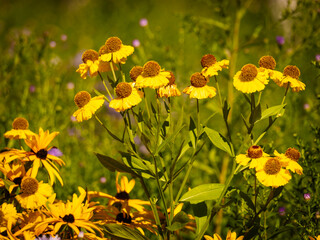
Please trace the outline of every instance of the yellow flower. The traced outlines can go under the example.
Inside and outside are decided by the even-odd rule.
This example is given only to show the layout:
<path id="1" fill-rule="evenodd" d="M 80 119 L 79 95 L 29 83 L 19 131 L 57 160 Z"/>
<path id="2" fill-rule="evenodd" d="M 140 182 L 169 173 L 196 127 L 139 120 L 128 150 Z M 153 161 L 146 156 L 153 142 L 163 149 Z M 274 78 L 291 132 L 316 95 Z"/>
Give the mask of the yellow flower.
<path id="1" fill-rule="evenodd" d="M 261 159 L 266 157 L 269 156 L 268 154 L 264 153 L 261 147 L 256 145 L 254 145 L 248 148 L 250 149 L 247 150 L 247 154 L 240 154 L 237 156 L 236 157 L 236 162 L 241 165 L 245 166 L 250 162 L 249 168 L 256 168 L 260 162 Z"/>
<path id="2" fill-rule="evenodd" d="M 203 68 L 202 73 L 205 77 L 210 77 L 216 75 L 218 75 L 218 71 L 220 71 L 224 68 L 228 68 L 229 62 L 229 60 L 225 60 L 219 61 L 216 60 L 215 56 L 214 56 L 210 54 L 206 54 L 208 55 L 204 55 L 201 60 L 201 64 Z"/>
<path id="3" fill-rule="evenodd" d="M 27 120 L 25 118 L 19 117 L 17 118 L 15 118 L 12 124 L 12 130 L 6 132 L 4 135 L 5 138 L 14 139 L 25 139 L 29 136 L 33 135 L 34 133 L 27 128 L 29 128 L 29 124 Z"/>
<path id="4" fill-rule="evenodd" d="M 285 153 L 286 154 L 281 154 L 276 151 L 275 149 L 274 154 L 274 155 L 282 159 L 282 160 L 287 162 L 287 165 L 285 165 L 285 168 L 291 171 L 300 175 L 304 174 L 303 173 L 303 170 L 301 166 L 298 163 L 299 157 L 300 159 L 300 154 L 298 150 L 294 148 L 288 148 Z"/>
<path id="5" fill-rule="evenodd" d="M 104 102 L 104 98 L 103 96 L 99 96 L 91 98 L 91 95 L 86 91 L 80 91 L 75 95 L 74 100 L 75 104 L 77 105 L 79 109 L 75 112 L 74 111 L 73 115 L 76 119 L 78 122 L 82 122 L 83 120 L 87 120 L 91 118 L 94 113 L 102 106 Z"/>
<path id="6" fill-rule="evenodd" d="M 26 175 L 25 168 L 21 161 L 15 161 L 11 164 L 7 163 L 0 164 L 0 170 L 6 177 L 8 179 L 14 183 L 16 183 L 11 185 L 10 184 L 9 190 L 10 194 L 14 188 L 19 186 L 21 183 L 22 178 Z"/>
<path id="7" fill-rule="evenodd" d="M 81 78 L 86 79 L 89 70 L 89 73 L 92 78 L 93 77 L 97 76 L 99 69 L 99 54 L 95 50 L 89 49 L 91 50 L 87 50 L 83 53 L 82 58 L 83 63 L 79 65 L 79 68 L 75 71 L 80 73 Z"/>
<path id="8" fill-rule="evenodd" d="M 233 79 L 233 84 L 236 89 L 244 93 L 252 93 L 254 92 L 263 90 L 268 82 L 267 78 L 268 76 L 267 72 L 258 71 L 258 69 L 252 64 L 246 64 L 246 65 L 242 67 L 241 71 L 238 71 L 235 75 Z"/>
<path id="9" fill-rule="evenodd" d="M 200 99 L 211 98 L 215 96 L 216 94 L 216 90 L 214 87 L 208 86 L 207 85 L 208 79 L 200 73 L 198 72 L 192 75 L 190 79 L 191 81 L 191 86 L 188 87 L 183 90 L 183 93 L 190 95 L 190 98 L 195 98 Z"/>
<path id="10" fill-rule="evenodd" d="M 143 67 L 139 66 L 134 66 L 130 71 L 129 73 L 130 77 L 134 83 L 136 81 L 137 77 L 141 75 L 143 71 Z"/>
<path id="11" fill-rule="evenodd" d="M 124 111 L 127 109 L 129 109 L 138 104 L 141 102 L 143 96 L 143 92 L 140 91 L 135 88 L 130 84 L 125 82 L 120 82 L 116 87 L 115 91 L 118 97 L 110 101 L 109 106 L 110 107 L 116 110 L 117 112 Z"/>
<path id="12" fill-rule="evenodd" d="M 277 74 L 271 77 L 278 86 L 286 88 L 288 87 L 288 83 L 291 88 L 293 92 L 298 92 L 304 90 L 306 85 L 303 82 L 299 81 L 300 73 L 300 72 L 299 68 L 293 65 L 289 65 L 285 67 L 283 71 L 283 74 Z"/>
<path id="13" fill-rule="evenodd" d="M 41 207 L 50 202 L 52 203 L 55 199 L 55 195 L 51 186 L 42 182 L 43 181 L 39 182 L 34 178 L 30 177 L 24 177 L 21 182 L 21 187 L 20 194 L 16 196 L 17 201 L 18 201 L 23 208 L 28 209 L 36 209 Z"/>
<path id="14" fill-rule="evenodd" d="M 142 73 L 136 78 L 136 87 L 139 88 L 144 88 L 149 87 L 155 89 L 160 88 L 158 87 L 166 86 L 169 82 L 168 77 L 170 77 L 170 73 L 161 69 L 160 65 L 157 62 L 153 61 L 148 61 L 148 62 L 144 64 Z"/>
<path id="15" fill-rule="evenodd" d="M 105 49 L 104 47 L 101 51 L 101 60 L 107 62 L 105 61 L 109 62 L 111 61 L 114 63 L 119 63 L 124 64 L 126 60 L 129 55 L 133 54 L 134 50 L 135 49 L 131 46 L 123 45 L 121 40 L 117 37 L 111 37 L 106 40 L 105 45 Z"/>
<path id="16" fill-rule="evenodd" d="M 47 210 L 45 213 L 48 217 L 40 223 L 37 224 L 35 228 L 35 235 L 39 235 L 43 233 L 47 229 L 51 229 L 52 225 L 54 227 L 52 233 L 52 234 L 56 234 L 62 227 L 66 225 L 72 229 L 76 234 L 79 234 L 81 228 L 92 233 L 95 233 L 94 229 L 101 233 L 100 228 L 94 223 L 90 221 L 93 214 L 94 207 L 90 207 L 87 203 L 83 203 L 86 196 L 86 192 L 83 188 L 79 187 L 80 194 L 79 198 L 75 193 L 71 203 L 68 199 L 67 203 L 59 202 L 46 206 Z"/>
<path id="17" fill-rule="evenodd" d="M 6 231 L 10 233 L 11 235 L 11 231 L 12 227 L 17 221 L 20 215 L 21 214 L 17 213 L 15 206 L 12 204 L 2 203 L 0 207 L 0 233 Z M 0 236 L 1 238 L 1 234 Z"/>
<path id="18" fill-rule="evenodd" d="M 310 236 L 309 237 L 310 240 L 320 240 L 320 235 L 316 236 L 314 238 Z"/>
<path id="19" fill-rule="evenodd" d="M 245 237 L 243 236 L 241 236 L 237 238 L 236 232 L 231 232 L 231 230 L 229 230 L 227 234 L 226 240 L 241 240 Z M 218 235 L 220 234 L 215 233 L 213 236 L 213 237 L 206 235 L 204 236 L 205 240 L 222 240 L 222 238 Z"/>
<path id="20" fill-rule="evenodd" d="M 180 96 L 181 94 L 181 93 L 177 87 L 175 83 L 175 78 L 174 74 L 170 71 L 169 70 L 170 76 L 169 78 L 168 76 L 169 81 L 168 85 L 161 87 L 157 90 L 157 93 L 159 97 L 169 97 Z"/>
<path id="21" fill-rule="evenodd" d="M 259 164 L 256 168 L 256 174 L 257 178 L 263 185 L 268 186 L 274 187 L 276 188 L 280 186 L 283 186 L 288 183 L 291 178 L 291 175 L 288 170 L 284 168 L 286 166 L 286 162 L 282 159 L 278 157 L 267 157 L 269 158 L 261 159 L 261 160 Z"/>

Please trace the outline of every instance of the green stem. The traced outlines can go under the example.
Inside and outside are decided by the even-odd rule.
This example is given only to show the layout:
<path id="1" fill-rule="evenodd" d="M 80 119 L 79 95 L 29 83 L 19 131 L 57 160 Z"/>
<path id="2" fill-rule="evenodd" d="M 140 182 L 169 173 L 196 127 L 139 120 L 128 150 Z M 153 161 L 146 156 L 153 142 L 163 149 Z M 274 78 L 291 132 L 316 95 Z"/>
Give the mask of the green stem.
<path id="1" fill-rule="evenodd" d="M 289 87 L 290 87 L 290 83 L 288 83 L 284 96 L 282 100 L 281 105 L 284 104 L 288 91 Z"/>
<path id="2" fill-rule="evenodd" d="M 100 80 L 101 79 L 104 86 L 106 90 L 108 95 L 109 95 L 109 96 L 112 101 L 113 98 L 107 87 L 103 78 L 100 72 L 98 70 L 98 75 L 100 76 Z M 104 98 L 109 102 L 111 101 L 107 98 Z"/>
<path id="3" fill-rule="evenodd" d="M 121 64 L 122 63 L 119 63 L 119 67 L 122 78 L 122 81 L 125 82 L 126 82 L 125 77 L 125 75 L 122 69 Z"/>
<path id="4" fill-rule="evenodd" d="M 114 69 L 112 60 L 110 63 L 110 65 L 111 69 L 114 80 L 115 84 L 117 81 L 117 80 Z"/>

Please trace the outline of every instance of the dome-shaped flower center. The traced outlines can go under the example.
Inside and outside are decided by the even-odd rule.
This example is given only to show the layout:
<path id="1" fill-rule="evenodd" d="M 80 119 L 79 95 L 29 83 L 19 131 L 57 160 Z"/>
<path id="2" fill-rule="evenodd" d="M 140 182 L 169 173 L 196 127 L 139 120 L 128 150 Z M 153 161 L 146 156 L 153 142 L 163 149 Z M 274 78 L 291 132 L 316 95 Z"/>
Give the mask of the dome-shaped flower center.
<path id="1" fill-rule="evenodd" d="M 264 168 L 264 170 L 266 174 L 270 175 L 274 175 L 280 172 L 281 168 L 281 164 L 278 158 L 271 158 L 265 163 Z"/>
<path id="2" fill-rule="evenodd" d="M 130 224 L 132 219 L 130 215 L 126 213 L 119 213 L 116 217 L 116 221 L 121 223 L 121 222 Z"/>
<path id="3" fill-rule="evenodd" d="M 126 98 L 126 97 L 130 96 L 130 95 L 132 92 L 132 88 L 130 84 L 128 83 L 123 82 L 119 83 L 116 87 L 115 91 L 118 97 L 122 98 Z"/>
<path id="4" fill-rule="evenodd" d="M 298 161 L 300 157 L 300 153 L 297 149 L 293 148 L 288 148 L 285 153 L 285 156 L 291 159 L 291 160 Z"/>
<path id="5" fill-rule="evenodd" d="M 75 96 L 74 99 L 75 104 L 80 108 L 84 107 L 85 105 L 89 103 L 91 99 L 91 95 L 86 91 L 82 91 L 78 92 Z"/>
<path id="6" fill-rule="evenodd" d="M 24 118 L 20 117 L 16 118 L 15 118 L 12 124 L 12 128 L 16 130 L 24 130 L 28 129 L 29 125 L 28 121 Z"/>
<path id="7" fill-rule="evenodd" d="M 258 158 L 262 157 L 263 153 L 263 151 L 261 147 L 256 145 L 251 146 L 248 150 L 248 157 L 251 158 Z"/>
<path id="8" fill-rule="evenodd" d="M 207 80 L 206 79 L 201 73 L 197 72 L 198 73 L 194 73 L 191 77 L 190 79 L 191 81 L 191 85 L 195 87 L 203 87 L 207 84 Z"/>
<path id="9" fill-rule="evenodd" d="M 75 220 L 74 216 L 72 214 L 69 214 L 65 215 L 62 219 L 63 221 L 69 223 L 73 223 Z"/>
<path id="10" fill-rule="evenodd" d="M 46 159 L 47 157 L 48 151 L 46 149 L 42 149 L 40 150 L 36 153 L 36 156 L 41 159 Z"/>
<path id="11" fill-rule="evenodd" d="M 240 76 L 239 77 L 242 82 L 249 82 L 251 81 L 257 76 L 258 72 L 257 67 L 252 64 L 246 64 L 246 65 L 242 67 Z"/>
<path id="12" fill-rule="evenodd" d="M 99 59 L 99 55 L 98 52 L 95 51 L 95 50 L 89 49 L 91 50 L 87 50 L 83 53 L 82 57 L 82 61 L 85 63 L 87 63 L 88 60 L 90 60 L 94 62 L 95 61 Z"/>
<path id="13" fill-rule="evenodd" d="M 106 46 L 104 45 L 102 46 L 101 46 L 98 52 L 98 53 L 101 57 L 101 55 L 107 53 Z"/>
<path id="14" fill-rule="evenodd" d="M 111 37 L 106 40 L 105 45 L 107 53 L 110 53 L 115 52 L 119 50 L 120 50 L 122 43 L 122 41 L 117 37 Z"/>
<path id="15" fill-rule="evenodd" d="M 217 62 L 215 56 L 214 56 L 210 54 L 206 54 L 208 55 L 204 55 L 201 60 L 201 64 L 203 68 L 205 67 L 209 67 L 216 63 Z"/>
<path id="16" fill-rule="evenodd" d="M 36 193 L 38 189 L 39 185 L 38 181 L 36 179 L 29 177 L 27 177 L 23 179 L 21 183 L 21 189 L 23 193 L 30 195 Z"/>
<path id="17" fill-rule="evenodd" d="M 136 81 L 137 77 L 140 76 L 143 71 L 143 67 L 139 66 L 136 66 L 132 68 L 129 73 L 130 77 L 133 81 Z"/>
<path id="18" fill-rule="evenodd" d="M 283 71 L 283 75 L 292 77 L 293 78 L 298 79 L 300 75 L 300 71 L 299 68 L 293 65 L 289 65 L 285 67 Z"/>
<path id="19" fill-rule="evenodd" d="M 146 65 L 143 66 L 143 70 L 142 75 L 144 77 L 152 77 L 157 76 L 160 72 L 161 68 L 159 64 L 157 62 L 153 61 L 150 61 L 144 64 Z"/>
<path id="20" fill-rule="evenodd" d="M 271 69 L 274 70 L 276 66 L 276 62 L 274 58 L 271 56 L 264 56 L 260 58 L 259 62 L 259 66 L 267 69 Z"/>
<path id="21" fill-rule="evenodd" d="M 129 194 L 125 191 L 124 191 L 117 193 L 115 196 L 116 198 L 122 200 L 126 200 L 130 199 Z"/>
<path id="22" fill-rule="evenodd" d="M 175 77 L 173 73 L 174 72 L 169 71 L 170 75 L 171 76 L 167 77 L 169 81 L 168 85 L 173 85 L 175 82 Z"/>

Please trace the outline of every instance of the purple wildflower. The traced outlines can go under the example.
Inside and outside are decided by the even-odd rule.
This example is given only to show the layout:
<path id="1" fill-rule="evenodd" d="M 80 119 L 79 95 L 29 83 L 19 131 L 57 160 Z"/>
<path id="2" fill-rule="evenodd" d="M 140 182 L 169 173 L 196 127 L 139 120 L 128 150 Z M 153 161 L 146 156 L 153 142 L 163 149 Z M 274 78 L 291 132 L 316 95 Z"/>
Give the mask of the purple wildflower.
<path id="1" fill-rule="evenodd" d="M 36 87 L 33 85 L 32 84 L 29 88 L 29 92 L 32 93 L 34 93 L 36 91 Z"/>
<path id="2" fill-rule="evenodd" d="M 279 45 L 283 45 L 285 42 L 285 40 L 283 36 L 276 36 L 276 40 L 278 44 Z"/>
<path id="3" fill-rule="evenodd" d="M 71 90 L 74 89 L 75 86 L 73 82 L 68 82 L 67 85 L 67 89 Z"/>
<path id="4" fill-rule="evenodd" d="M 148 24 L 148 20 L 145 18 L 141 18 L 143 19 L 140 19 L 139 23 L 141 27 L 146 27 Z"/>
<path id="5" fill-rule="evenodd" d="M 55 48 L 56 46 L 56 42 L 55 41 L 51 41 L 49 44 L 49 45 L 51 48 Z"/>
<path id="6" fill-rule="evenodd" d="M 107 179 L 105 177 L 101 177 L 100 180 L 101 183 L 106 183 Z"/>
<path id="7" fill-rule="evenodd" d="M 140 41 L 137 39 L 135 39 L 132 41 L 132 45 L 135 47 L 139 47 L 140 45 Z"/>
<path id="8" fill-rule="evenodd" d="M 304 199 L 307 201 L 311 200 L 311 194 L 309 193 L 305 193 L 304 195 Z"/>
<path id="9" fill-rule="evenodd" d="M 52 148 L 48 151 L 48 154 L 58 157 L 62 156 L 63 154 L 58 148 L 54 147 Z"/>
<path id="10" fill-rule="evenodd" d="M 279 207 L 278 211 L 280 216 L 284 216 L 285 214 L 285 207 Z"/>
<path id="11" fill-rule="evenodd" d="M 315 56 L 315 60 L 318 62 L 320 62 L 320 54 L 318 54 Z"/>

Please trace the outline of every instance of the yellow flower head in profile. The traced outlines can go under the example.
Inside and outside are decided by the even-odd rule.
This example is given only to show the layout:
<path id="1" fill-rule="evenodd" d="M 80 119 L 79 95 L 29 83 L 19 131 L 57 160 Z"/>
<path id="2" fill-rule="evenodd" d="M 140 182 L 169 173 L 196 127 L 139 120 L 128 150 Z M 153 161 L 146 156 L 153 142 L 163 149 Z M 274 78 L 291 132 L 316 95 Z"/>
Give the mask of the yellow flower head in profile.
<path id="1" fill-rule="evenodd" d="M 236 73 L 233 79 L 233 84 L 236 89 L 244 93 L 252 93 L 254 92 L 263 90 L 268 82 L 267 78 L 268 76 L 269 75 L 265 72 L 259 71 L 255 65 L 251 64 L 245 64 L 247 65 L 243 66 L 241 70 Z"/>
<path id="2" fill-rule="evenodd" d="M 309 236 L 309 239 L 312 240 L 320 240 L 320 235 L 313 237 Z"/>
<path id="3" fill-rule="evenodd" d="M 22 161 L 13 161 L 15 162 L 7 163 L 6 162 L 0 165 L 0 170 L 6 177 L 8 179 L 14 183 L 16 183 L 11 185 L 10 185 L 8 190 L 9 190 L 10 194 L 14 188 L 19 186 L 21 183 L 22 178 L 26 175 L 25 167 L 24 166 L 21 162 Z"/>
<path id="4" fill-rule="evenodd" d="M 170 77 L 170 73 L 161 69 L 160 65 L 157 62 L 153 61 L 148 61 L 148 62 L 144 64 L 142 73 L 136 78 L 136 85 L 134 85 L 138 88 L 144 88 L 149 87 L 155 89 L 160 88 L 158 87 L 166 86 L 169 82 L 168 77 Z"/>
<path id="5" fill-rule="evenodd" d="M 299 81 L 300 73 L 300 72 L 299 68 L 293 65 L 289 65 L 285 67 L 283 71 L 283 74 L 277 74 L 277 75 L 272 77 L 272 78 L 277 85 L 281 87 L 287 88 L 288 86 L 289 85 L 293 92 L 298 92 L 304 90 L 306 85 L 303 82 Z"/>
<path id="6" fill-rule="evenodd" d="M 236 232 L 231 232 L 231 230 L 229 230 L 227 234 L 226 240 L 241 240 L 245 237 L 243 236 L 241 236 L 237 238 Z M 222 240 L 222 238 L 218 235 L 220 234 L 215 233 L 213 236 L 213 237 L 206 235 L 204 236 L 205 240 Z"/>
<path id="7" fill-rule="evenodd" d="M 181 93 L 177 87 L 175 83 L 175 78 L 174 74 L 170 71 L 169 70 L 170 76 L 169 78 L 168 76 L 169 81 L 168 85 L 161 87 L 158 89 L 157 93 L 159 97 L 169 97 L 180 96 L 181 94 Z"/>
<path id="8" fill-rule="evenodd" d="M 75 71 L 80 73 L 81 78 L 86 79 L 89 71 L 90 76 L 93 77 L 97 76 L 99 69 L 99 54 L 95 50 L 89 49 L 91 50 L 87 50 L 83 53 L 82 58 L 83 63 L 79 65 L 79 68 Z"/>
<path id="9" fill-rule="evenodd" d="M 276 188 L 280 186 L 283 186 L 288 183 L 291 178 L 291 175 L 288 170 L 284 168 L 287 164 L 284 160 L 278 157 L 267 157 L 269 158 L 261 159 L 261 163 L 256 167 L 256 174 L 257 178 L 263 185 L 272 187 Z"/>
<path id="10" fill-rule="evenodd" d="M 115 91 L 118 97 L 110 101 L 109 106 L 110 107 L 114 109 L 118 112 L 127 110 L 140 103 L 142 99 L 144 93 L 140 91 L 133 87 L 132 88 L 132 84 L 124 82 L 120 82 L 116 87 Z"/>
<path id="11" fill-rule="evenodd" d="M 12 124 L 12 130 L 6 132 L 4 135 L 5 138 L 14 139 L 25 139 L 29 136 L 33 135 L 34 134 L 33 132 L 29 130 L 29 123 L 25 118 L 19 117 L 17 118 L 15 118 Z"/>
<path id="12" fill-rule="evenodd" d="M 80 91 L 75 95 L 74 100 L 75 104 L 77 105 L 79 109 L 77 111 L 73 113 L 73 115 L 76 119 L 78 122 L 82 122 L 83 120 L 87 120 L 91 118 L 94 113 L 102 106 L 104 102 L 104 98 L 103 96 L 99 96 L 91 98 L 91 94 L 86 91 Z"/>
<path id="13" fill-rule="evenodd" d="M 285 153 L 286 154 L 281 154 L 276 151 L 275 149 L 274 154 L 274 155 L 280 158 L 285 162 L 287 162 L 287 165 L 286 163 L 285 168 L 291 171 L 300 175 L 304 174 L 303 173 L 303 169 L 298 163 L 298 161 L 300 157 L 300 153 L 297 149 L 293 148 L 288 148 Z"/>
<path id="14" fill-rule="evenodd" d="M 133 46 L 123 45 L 121 40 L 117 37 L 111 37 L 106 40 L 105 44 L 105 48 L 101 49 L 101 60 L 105 62 L 109 62 L 111 61 L 114 63 L 119 63 L 124 64 L 126 61 L 128 56 L 132 54 L 133 54 L 134 50 Z"/>
<path id="15" fill-rule="evenodd" d="M 260 146 L 254 145 L 252 147 L 251 145 L 247 151 L 247 154 L 240 154 L 237 156 L 236 157 L 236 162 L 241 165 L 245 166 L 250 162 L 249 168 L 256 168 L 262 159 L 270 155 L 264 153 L 262 148 Z"/>
<path id="16" fill-rule="evenodd" d="M 136 81 L 137 77 L 141 75 L 143 71 L 143 67 L 139 66 L 134 66 L 130 71 L 129 73 L 130 77 L 134 83 Z"/>
<path id="17" fill-rule="evenodd" d="M 208 79 L 201 73 L 197 72 L 193 74 L 190 79 L 191 83 L 191 86 L 189 86 L 183 90 L 183 93 L 190 95 L 190 98 L 195 98 L 200 99 L 211 98 L 215 96 L 216 94 L 216 90 L 214 87 L 208 86 L 207 85 Z"/>
<path id="18" fill-rule="evenodd" d="M 52 203 L 55 197 L 55 195 L 51 186 L 42 182 L 43 181 L 39 182 L 34 178 L 26 176 L 22 179 L 21 183 L 21 187 L 20 194 L 16 196 L 16 198 L 22 207 L 26 209 L 35 209 L 39 208 L 45 205 L 48 201 Z"/>
<path id="19" fill-rule="evenodd" d="M 208 55 L 204 55 L 201 60 L 201 64 L 203 68 L 202 73 L 205 77 L 210 77 L 216 75 L 218 75 L 218 71 L 220 71 L 224 68 L 228 68 L 229 62 L 229 60 L 225 60 L 219 61 L 216 60 L 215 56 L 211 55 L 212 54 L 206 54 Z"/>

